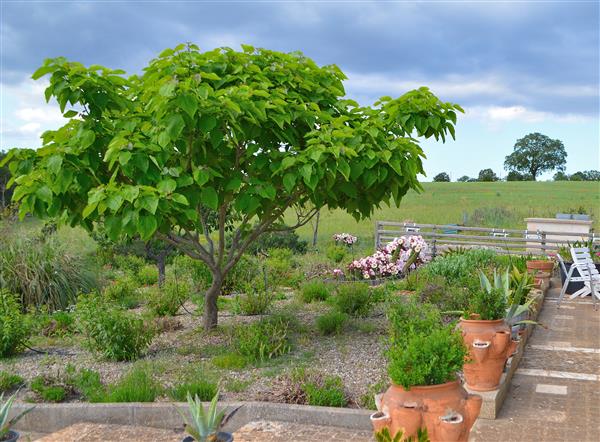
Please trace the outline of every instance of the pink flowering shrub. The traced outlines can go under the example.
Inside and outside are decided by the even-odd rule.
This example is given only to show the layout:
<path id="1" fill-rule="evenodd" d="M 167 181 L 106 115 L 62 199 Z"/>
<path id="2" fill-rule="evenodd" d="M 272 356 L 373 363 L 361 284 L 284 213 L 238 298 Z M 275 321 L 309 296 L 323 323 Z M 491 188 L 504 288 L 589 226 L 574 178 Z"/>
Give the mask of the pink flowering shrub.
<path id="1" fill-rule="evenodd" d="M 333 239 L 336 243 L 340 243 L 345 245 L 350 246 L 356 243 L 357 241 L 357 237 L 352 235 L 348 233 L 341 233 L 339 234 L 335 234 L 333 235 Z"/>
<path id="2" fill-rule="evenodd" d="M 378 250 L 372 255 L 356 260 L 349 264 L 348 269 L 350 273 L 359 278 L 364 279 L 373 279 L 400 275 L 421 265 L 424 263 L 424 256 L 427 249 L 427 245 L 424 239 L 420 236 L 404 236 L 396 238 Z"/>

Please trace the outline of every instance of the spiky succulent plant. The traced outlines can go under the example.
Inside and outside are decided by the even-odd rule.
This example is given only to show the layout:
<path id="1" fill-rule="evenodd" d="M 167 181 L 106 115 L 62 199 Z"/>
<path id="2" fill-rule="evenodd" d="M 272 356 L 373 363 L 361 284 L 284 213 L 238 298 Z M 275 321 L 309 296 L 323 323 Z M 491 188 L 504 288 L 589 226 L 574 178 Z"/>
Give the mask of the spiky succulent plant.
<path id="1" fill-rule="evenodd" d="M 4 402 L 4 394 L 0 394 L 0 440 L 3 440 L 10 430 L 12 426 L 18 422 L 24 415 L 31 411 L 34 407 L 29 408 L 20 413 L 9 420 L 8 417 L 14 401 L 16 396 L 16 393 L 11 396 Z"/>
<path id="2" fill-rule="evenodd" d="M 226 415 L 225 409 L 218 410 L 217 407 L 219 392 L 213 397 L 206 411 L 201 401 L 196 394 L 193 398 L 188 391 L 187 397 L 188 409 L 192 419 L 189 419 L 182 413 L 185 423 L 185 431 L 198 442 L 214 442 L 218 441 L 217 436 L 220 430 L 239 407 Z"/>

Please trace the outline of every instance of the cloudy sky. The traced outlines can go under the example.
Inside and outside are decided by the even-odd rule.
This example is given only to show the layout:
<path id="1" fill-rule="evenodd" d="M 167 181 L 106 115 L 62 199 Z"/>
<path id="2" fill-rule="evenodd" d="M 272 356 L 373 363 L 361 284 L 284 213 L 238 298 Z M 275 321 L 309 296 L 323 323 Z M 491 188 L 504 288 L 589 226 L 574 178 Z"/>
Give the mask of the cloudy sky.
<path id="1" fill-rule="evenodd" d="M 314 1 L 310 2 L 266 1 L 20 1 L 0 0 L 1 16 L 1 108 L 0 149 L 40 146 L 39 134 L 46 129 L 59 127 L 64 121 L 55 104 L 46 104 L 43 98 L 44 82 L 29 80 L 31 73 L 48 57 L 62 56 L 88 64 L 100 64 L 137 73 L 157 52 L 182 42 L 193 41 L 205 49 L 223 46 L 238 48 L 241 43 L 283 51 L 301 50 L 320 64 L 336 64 L 347 74 L 346 93 L 366 105 L 383 95 L 397 96 L 422 84 L 430 87 L 441 99 L 461 104 L 467 111 L 457 124 L 457 141 L 443 144 L 427 141 L 423 143 L 428 159 L 425 166 L 429 177 L 447 170 L 454 179 L 464 175 L 476 176 L 480 169 L 490 167 L 501 175 L 504 157 L 511 152 L 516 140 L 529 132 L 540 132 L 563 141 L 568 151 L 567 172 L 600 168 L 599 89 L 599 1 L 513 1 L 507 2 L 419 1 Z"/>

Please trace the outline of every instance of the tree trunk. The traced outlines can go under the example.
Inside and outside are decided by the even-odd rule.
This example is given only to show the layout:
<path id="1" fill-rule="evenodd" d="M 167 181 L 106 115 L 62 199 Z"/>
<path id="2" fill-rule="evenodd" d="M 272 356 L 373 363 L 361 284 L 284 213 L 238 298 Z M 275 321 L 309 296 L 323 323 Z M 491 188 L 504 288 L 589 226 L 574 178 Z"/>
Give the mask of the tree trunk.
<path id="1" fill-rule="evenodd" d="M 156 260 L 156 262 L 158 270 L 158 283 L 159 287 L 163 287 L 163 286 L 165 279 L 166 256 L 166 251 L 162 251 L 157 255 Z"/>
<path id="2" fill-rule="evenodd" d="M 205 301 L 203 323 L 205 330 L 210 330 L 216 328 L 218 321 L 218 313 L 217 300 L 223 284 L 223 277 L 219 274 L 217 275 L 213 273 L 213 281 L 205 296 Z"/>
<path id="3" fill-rule="evenodd" d="M 319 222 L 320 214 L 320 209 L 316 214 L 315 222 L 313 230 L 313 235 L 312 246 L 315 247 L 317 243 L 318 233 Z"/>

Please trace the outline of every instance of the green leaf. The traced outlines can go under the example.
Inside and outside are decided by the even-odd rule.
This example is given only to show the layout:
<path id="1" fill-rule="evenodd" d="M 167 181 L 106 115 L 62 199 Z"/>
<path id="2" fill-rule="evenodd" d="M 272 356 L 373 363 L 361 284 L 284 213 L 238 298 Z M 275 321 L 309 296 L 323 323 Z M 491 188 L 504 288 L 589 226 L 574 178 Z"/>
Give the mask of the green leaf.
<path id="1" fill-rule="evenodd" d="M 138 231 L 141 237 L 141 239 L 145 241 L 150 239 L 156 231 L 157 227 L 157 219 L 153 216 L 140 216 L 138 224 Z"/>
<path id="2" fill-rule="evenodd" d="M 43 66 L 39 68 L 33 73 L 31 79 L 36 80 L 49 73 L 53 72 L 56 68 L 55 66 Z"/>
<path id="3" fill-rule="evenodd" d="M 58 155 L 53 155 L 48 158 L 47 162 L 47 166 L 48 170 L 52 173 L 57 174 L 61 168 L 63 160 L 62 156 Z"/>
<path id="4" fill-rule="evenodd" d="M 163 180 L 158 183 L 157 188 L 161 193 L 170 193 L 174 191 L 176 189 L 177 185 L 176 181 L 170 178 L 168 178 Z"/>
<path id="5" fill-rule="evenodd" d="M 178 138 L 182 131 L 185 125 L 185 122 L 180 114 L 174 114 L 167 118 L 167 127 L 166 129 L 171 139 L 174 140 Z"/>
<path id="6" fill-rule="evenodd" d="M 176 193 L 174 193 L 171 195 L 171 199 L 176 202 L 183 205 L 189 205 L 189 203 L 187 199 L 184 195 Z"/>
<path id="7" fill-rule="evenodd" d="M 82 218 L 85 219 L 97 208 L 98 204 L 96 201 L 95 203 L 93 203 L 86 205 L 82 212 Z"/>
<path id="8" fill-rule="evenodd" d="M 114 241 L 118 239 L 121 232 L 122 226 L 122 222 L 121 217 L 115 216 L 109 216 L 104 218 L 104 225 L 106 228 L 109 237 Z"/>
<path id="9" fill-rule="evenodd" d="M 63 114 L 64 119 L 65 118 L 70 118 L 74 117 L 78 115 L 78 112 L 73 110 L 70 110 Z"/>
<path id="10" fill-rule="evenodd" d="M 82 148 L 86 148 L 90 146 L 95 140 L 95 135 L 93 131 L 89 130 L 84 130 L 80 138 L 80 147 Z"/>
<path id="11" fill-rule="evenodd" d="M 203 168 L 195 169 L 193 173 L 194 179 L 199 186 L 202 186 L 208 182 L 210 178 L 210 173 L 209 175 L 208 171 Z"/>
<path id="12" fill-rule="evenodd" d="M 138 197 L 139 193 L 139 187 L 135 186 L 127 186 L 121 190 L 121 194 L 124 198 L 126 200 L 130 202 L 132 202 Z"/>
<path id="13" fill-rule="evenodd" d="M 157 141 L 160 146 L 164 148 L 165 147 L 170 143 L 171 139 L 168 132 L 165 130 L 166 131 L 162 131 L 158 136 L 158 137 Z"/>
<path id="14" fill-rule="evenodd" d="M 289 194 L 292 191 L 295 185 L 296 181 L 296 175 L 292 173 L 286 173 L 283 178 L 283 183 L 286 190 Z"/>
<path id="15" fill-rule="evenodd" d="M 113 193 L 106 198 L 105 202 L 107 207 L 111 209 L 114 212 L 118 211 L 124 201 L 124 198 L 119 194 Z"/>
<path id="16" fill-rule="evenodd" d="M 175 88 L 175 84 L 173 82 L 169 82 L 160 87 L 159 92 L 160 95 L 166 97 L 170 97 L 173 93 Z"/>
<path id="17" fill-rule="evenodd" d="M 218 209 L 218 195 L 213 187 L 207 187 L 201 190 L 201 201 L 208 207 L 214 210 Z"/>
<path id="18" fill-rule="evenodd" d="M 177 100 L 178 105 L 182 109 L 192 118 L 193 118 L 198 108 L 198 103 L 191 94 L 182 94 Z"/>
<path id="19" fill-rule="evenodd" d="M 52 200 L 52 192 L 50 188 L 46 185 L 44 185 L 36 190 L 35 195 L 41 200 L 49 204 Z"/>
<path id="20" fill-rule="evenodd" d="M 119 163 L 124 166 L 125 165 L 128 163 L 132 156 L 132 153 L 128 151 L 124 151 L 119 153 Z"/>
<path id="21" fill-rule="evenodd" d="M 158 206 L 159 198 L 155 195 L 145 195 L 137 200 L 140 208 L 146 209 L 149 213 L 155 214 Z"/>
<path id="22" fill-rule="evenodd" d="M 217 122 L 215 118 L 213 116 L 209 115 L 202 115 L 202 116 L 199 121 L 199 125 L 200 129 L 204 132 L 209 132 L 216 126 Z"/>
<path id="23" fill-rule="evenodd" d="M 226 191 L 237 191 L 240 187 L 242 183 L 242 182 L 241 178 L 237 177 L 233 177 L 227 184 L 225 188 Z"/>

